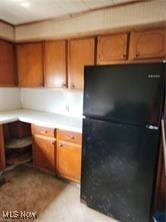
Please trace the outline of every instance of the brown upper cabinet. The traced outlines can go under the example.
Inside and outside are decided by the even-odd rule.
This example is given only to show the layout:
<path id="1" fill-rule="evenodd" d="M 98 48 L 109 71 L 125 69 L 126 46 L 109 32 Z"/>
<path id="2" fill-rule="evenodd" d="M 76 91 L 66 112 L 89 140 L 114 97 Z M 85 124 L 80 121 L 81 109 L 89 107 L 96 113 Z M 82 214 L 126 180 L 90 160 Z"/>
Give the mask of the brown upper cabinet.
<path id="1" fill-rule="evenodd" d="M 19 86 L 24 87 L 39 87 L 43 86 L 43 61 L 43 46 L 41 42 L 37 42 L 39 43 L 28 43 L 18 44 L 17 47 L 17 58 L 18 72 Z"/>
<path id="2" fill-rule="evenodd" d="M 164 29 L 156 29 L 143 31 L 135 32 L 131 33 L 130 43 L 129 58 L 130 60 L 134 60 L 155 59 L 162 58 L 166 57 L 166 29 L 162 28 Z"/>
<path id="3" fill-rule="evenodd" d="M 46 87 L 65 88 L 67 87 L 67 76 L 66 78 L 67 72 L 67 68 L 66 70 L 67 62 L 67 42 L 64 40 L 60 40 L 58 41 L 47 41 L 46 40 L 44 49 L 45 61 L 45 85 Z"/>
<path id="4" fill-rule="evenodd" d="M 97 64 L 107 64 L 112 63 L 115 61 L 120 61 L 127 60 L 127 52 L 128 34 L 126 33 L 122 34 L 114 34 L 98 36 L 97 55 Z"/>
<path id="5" fill-rule="evenodd" d="M 69 83 L 69 88 L 73 89 L 77 89 L 82 90 L 84 85 L 83 79 L 84 75 L 84 66 L 87 65 L 94 65 L 95 51 L 95 39 L 93 38 L 84 38 L 82 39 L 77 39 L 69 40 L 68 51 L 68 63 Z"/>
<path id="6" fill-rule="evenodd" d="M 9 42 L 0 40 L 0 86 L 16 86 L 17 82 L 16 69 L 15 52 L 15 49 L 14 44 Z"/>

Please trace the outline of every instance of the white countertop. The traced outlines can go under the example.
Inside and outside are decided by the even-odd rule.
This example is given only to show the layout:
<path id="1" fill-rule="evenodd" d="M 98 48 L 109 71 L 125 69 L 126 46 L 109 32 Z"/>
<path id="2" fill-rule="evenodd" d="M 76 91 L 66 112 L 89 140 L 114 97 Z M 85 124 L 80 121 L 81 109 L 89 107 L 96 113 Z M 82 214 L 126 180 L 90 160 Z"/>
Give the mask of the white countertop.
<path id="1" fill-rule="evenodd" d="M 0 124 L 2 124 L 12 122 L 19 120 L 23 122 L 31 123 L 34 124 L 45 127 L 62 129 L 65 130 L 82 133 L 82 118 L 75 117 L 71 117 L 57 114 L 46 112 L 32 110 L 24 109 L 19 109 L 21 110 L 16 110 L 10 111 L 0 112 Z"/>

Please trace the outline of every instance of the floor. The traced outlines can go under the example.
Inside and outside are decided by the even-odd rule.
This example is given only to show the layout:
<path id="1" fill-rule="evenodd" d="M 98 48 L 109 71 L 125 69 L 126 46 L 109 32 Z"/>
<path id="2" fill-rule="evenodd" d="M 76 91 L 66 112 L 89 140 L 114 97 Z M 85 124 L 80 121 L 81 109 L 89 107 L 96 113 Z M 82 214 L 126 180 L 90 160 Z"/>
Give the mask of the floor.
<path id="1" fill-rule="evenodd" d="M 112 219 L 91 209 L 80 203 L 80 189 L 79 185 L 69 183 L 65 181 L 57 179 L 53 176 L 49 175 L 31 167 L 27 166 L 20 166 L 11 171 L 6 173 L 0 177 L 0 221 L 4 221 L 6 222 L 13 221 L 20 222 L 25 221 L 29 222 L 33 221 L 40 222 L 53 222 L 51 221 L 60 222 L 116 222 Z M 32 215 L 28 213 L 29 219 L 25 220 L 18 219 L 12 220 L 8 219 L 8 220 L 2 218 L 3 212 L 8 210 L 8 212 L 12 211 L 25 212 L 33 212 L 33 217 L 36 212 L 37 214 L 37 220 L 30 219 Z"/>

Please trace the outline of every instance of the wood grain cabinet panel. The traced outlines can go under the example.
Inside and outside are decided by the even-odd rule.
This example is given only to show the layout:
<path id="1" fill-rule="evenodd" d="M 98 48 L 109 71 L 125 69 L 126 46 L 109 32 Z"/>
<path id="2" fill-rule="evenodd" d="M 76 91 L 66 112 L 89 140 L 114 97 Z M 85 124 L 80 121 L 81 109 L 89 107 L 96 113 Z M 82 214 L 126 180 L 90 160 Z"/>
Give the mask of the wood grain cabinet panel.
<path id="1" fill-rule="evenodd" d="M 39 135 L 33 135 L 33 146 L 35 158 L 34 159 L 35 165 L 41 168 L 42 168 L 55 172 L 55 156 L 56 140 L 53 138 L 46 137 Z"/>
<path id="2" fill-rule="evenodd" d="M 34 124 L 31 126 L 32 133 L 33 135 L 37 134 L 38 135 L 42 135 L 47 137 L 51 137 L 54 138 L 55 136 L 55 130 L 52 128 L 45 127 L 41 126 L 38 126 Z"/>
<path id="3" fill-rule="evenodd" d="M 81 169 L 81 146 L 77 144 L 72 144 L 67 142 L 61 141 L 57 143 L 56 164 L 56 166 L 57 174 L 65 178 L 78 182 L 80 181 Z"/>
<path id="4" fill-rule="evenodd" d="M 82 142 L 82 134 L 75 132 L 67 131 L 63 130 L 59 130 L 58 128 L 57 133 L 57 140 L 60 141 L 58 140 L 62 141 L 66 141 L 72 143 L 80 144 L 81 146 Z"/>
<path id="5" fill-rule="evenodd" d="M 15 49 L 14 44 L 12 44 L 12 43 L 0 40 L 0 86 L 16 86 L 17 84 L 16 66 Z"/>
<path id="6" fill-rule="evenodd" d="M 6 166 L 5 161 L 5 149 L 4 140 L 4 136 L 3 125 L 0 125 L 0 171 L 4 170 L 5 168 L 5 164 Z"/>
<path id="7" fill-rule="evenodd" d="M 127 49 L 128 35 L 127 33 L 125 34 L 116 34 L 110 35 L 98 36 L 97 55 L 97 63 L 100 64 L 108 64 L 113 62 L 114 61 L 122 61 L 127 59 Z"/>
<path id="8" fill-rule="evenodd" d="M 43 48 L 42 43 L 38 43 L 40 42 L 36 43 L 32 43 L 18 44 L 17 47 L 17 58 L 18 72 L 19 86 L 24 87 L 39 87 L 43 86 Z"/>
<path id="9" fill-rule="evenodd" d="M 46 87 L 65 88 L 67 87 L 67 77 L 66 79 L 67 71 L 66 66 L 67 66 L 66 62 L 67 57 L 66 52 L 67 46 L 66 41 L 62 40 L 58 41 L 49 41 L 45 42 L 44 53 L 45 57 L 45 85 Z"/>
<path id="10" fill-rule="evenodd" d="M 87 65 L 94 65 L 94 60 L 95 54 L 94 56 L 95 50 L 95 39 L 93 38 L 86 38 L 82 39 L 74 39 L 69 41 L 68 52 L 68 62 L 69 82 L 69 87 L 72 89 L 77 89 L 82 90 L 84 85 L 84 66 Z"/>
<path id="11" fill-rule="evenodd" d="M 130 43 L 129 58 L 130 60 L 149 59 L 165 58 L 166 56 L 166 29 L 162 28 L 164 29 L 157 29 L 144 31 L 136 32 L 131 33 Z"/>

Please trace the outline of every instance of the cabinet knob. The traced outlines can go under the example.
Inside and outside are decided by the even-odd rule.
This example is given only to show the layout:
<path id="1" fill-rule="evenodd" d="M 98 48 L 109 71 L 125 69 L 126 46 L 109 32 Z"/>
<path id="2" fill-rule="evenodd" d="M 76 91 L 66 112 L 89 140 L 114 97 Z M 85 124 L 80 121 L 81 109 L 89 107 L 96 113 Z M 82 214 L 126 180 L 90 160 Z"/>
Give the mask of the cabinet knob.
<path id="1" fill-rule="evenodd" d="M 60 144 L 61 149 L 63 146 L 63 144 Z"/>
<path id="2" fill-rule="evenodd" d="M 126 54 L 123 54 L 123 58 L 126 58 Z"/>
<path id="3" fill-rule="evenodd" d="M 139 57 L 139 53 L 136 53 L 136 57 Z"/>
<path id="4" fill-rule="evenodd" d="M 47 134 L 49 132 L 47 130 L 43 130 L 42 129 L 41 134 Z"/>
<path id="5" fill-rule="evenodd" d="M 71 88 L 73 88 L 74 90 L 75 87 L 74 83 L 73 85 L 72 83 Z"/>
<path id="6" fill-rule="evenodd" d="M 65 88 L 66 88 L 67 84 L 66 86 L 66 83 L 62 83 L 62 87 Z"/>

